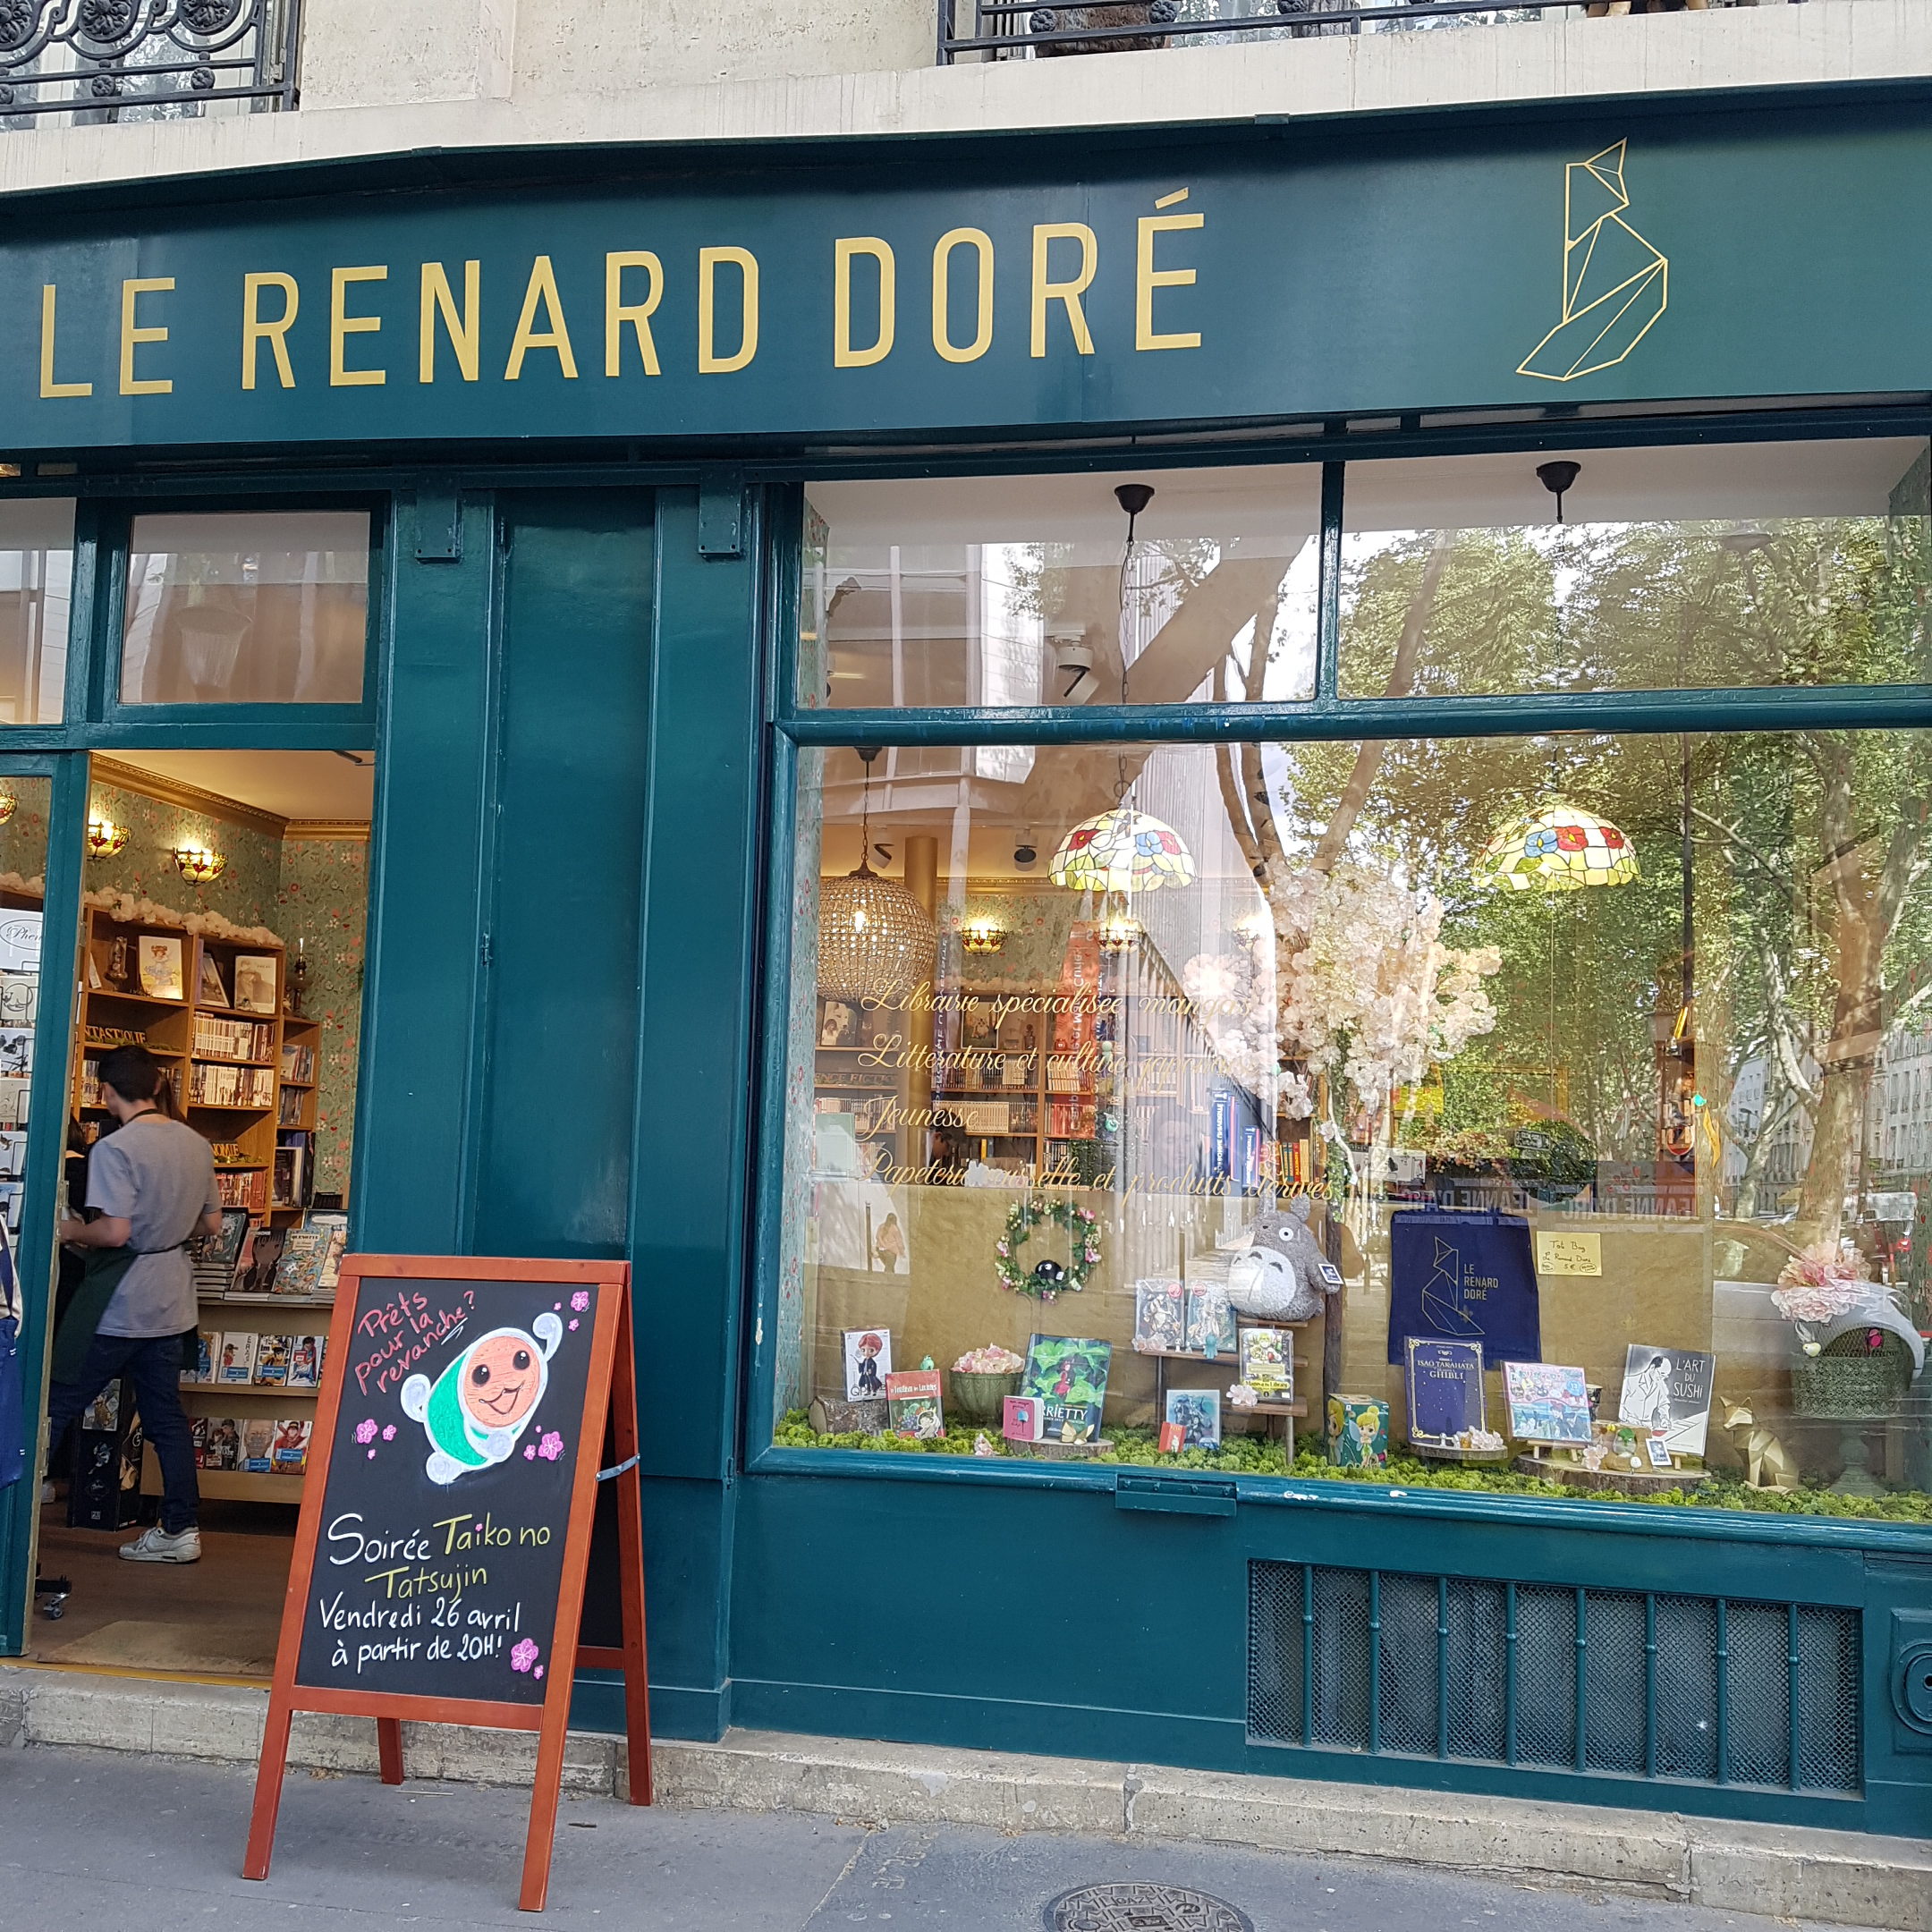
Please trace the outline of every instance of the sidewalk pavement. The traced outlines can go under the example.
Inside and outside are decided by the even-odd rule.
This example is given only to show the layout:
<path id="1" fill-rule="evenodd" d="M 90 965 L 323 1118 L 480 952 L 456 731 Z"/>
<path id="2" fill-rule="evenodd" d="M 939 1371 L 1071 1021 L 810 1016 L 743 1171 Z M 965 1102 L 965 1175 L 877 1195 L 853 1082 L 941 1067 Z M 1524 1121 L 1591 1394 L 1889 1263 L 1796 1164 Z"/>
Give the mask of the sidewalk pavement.
<path id="1" fill-rule="evenodd" d="M 288 1779 L 271 1877 L 257 1885 L 238 1877 L 253 1782 L 247 1767 L 38 1745 L 0 1754 L 0 1927 L 216 1926 L 227 1932 L 375 1932 L 386 1927 L 548 1927 L 557 1932 L 818 1932 L 853 1924 L 900 1932 L 1051 1932 L 1050 1904 L 1073 1887 L 1114 1883 L 1184 1888 L 1225 1902 L 1241 1919 L 1195 1905 L 1158 1916 L 1159 1895 L 1143 1894 L 1127 1915 L 1072 1920 L 1085 1932 L 1131 1927 L 1192 1932 L 1767 1932 L 1795 1923 L 1609 1893 L 1554 1891 L 1405 1866 L 1171 1842 L 932 1823 L 874 1827 L 830 1817 L 627 1806 L 608 1796 L 566 1793 L 560 1816 L 548 1911 L 535 1921 L 514 1908 L 528 1796 L 509 1789 L 427 1782 L 389 1789 L 367 1777 L 299 1770 Z"/>

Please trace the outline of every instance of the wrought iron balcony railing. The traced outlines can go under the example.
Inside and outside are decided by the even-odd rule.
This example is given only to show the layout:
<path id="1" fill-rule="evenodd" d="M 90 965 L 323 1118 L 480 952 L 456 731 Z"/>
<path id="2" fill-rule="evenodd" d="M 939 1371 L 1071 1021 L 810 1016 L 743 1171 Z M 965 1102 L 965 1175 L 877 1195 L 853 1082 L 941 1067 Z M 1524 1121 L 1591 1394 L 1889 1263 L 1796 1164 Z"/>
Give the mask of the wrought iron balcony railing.
<path id="1" fill-rule="evenodd" d="M 1105 0 L 1096 4 L 1044 4 L 1041 0 L 938 0 L 938 62 L 1048 57 L 1293 38 L 1515 22 L 1579 11 L 1596 15 L 1759 4 L 1759 0 L 1538 0 L 1536 4 L 1498 5 L 1492 0 Z"/>
<path id="2" fill-rule="evenodd" d="M 300 0 L 0 0 L 0 127 L 21 129 L 54 124 L 84 124 L 191 118 L 213 111 L 238 113 L 293 108 L 297 104 L 297 58 Z"/>

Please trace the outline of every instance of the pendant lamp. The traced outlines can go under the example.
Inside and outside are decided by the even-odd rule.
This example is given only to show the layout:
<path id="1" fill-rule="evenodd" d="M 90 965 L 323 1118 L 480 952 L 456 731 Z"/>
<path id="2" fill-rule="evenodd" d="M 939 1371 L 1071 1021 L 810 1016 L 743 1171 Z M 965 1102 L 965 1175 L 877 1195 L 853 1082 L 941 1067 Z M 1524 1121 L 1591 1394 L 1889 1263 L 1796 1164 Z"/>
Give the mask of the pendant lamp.
<path id="1" fill-rule="evenodd" d="M 1533 813 L 1511 818 L 1497 830 L 1476 861 L 1471 876 L 1479 886 L 1562 892 L 1592 886 L 1624 885 L 1640 877 L 1636 854 L 1625 835 L 1613 824 L 1559 800 L 1548 802 Z"/>
<path id="2" fill-rule="evenodd" d="M 859 749 L 865 768 L 860 865 L 852 874 L 823 882 L 819 897 L 818 991 L 830 997 L 850 1000 L 888 1000 L 905 994 L 931 976 L 936 947 L 936 928 L 927 910 L 902 883 L 877 875 L 869 867 L 869 776 L 877 747 Z"/>

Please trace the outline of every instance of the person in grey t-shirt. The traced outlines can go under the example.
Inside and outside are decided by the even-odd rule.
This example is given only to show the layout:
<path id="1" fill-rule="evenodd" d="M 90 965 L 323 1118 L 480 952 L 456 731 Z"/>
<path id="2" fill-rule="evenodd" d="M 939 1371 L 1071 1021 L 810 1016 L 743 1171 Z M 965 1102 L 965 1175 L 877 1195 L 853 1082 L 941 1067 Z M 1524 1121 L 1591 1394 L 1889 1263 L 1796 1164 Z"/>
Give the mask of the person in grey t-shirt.
<path id="1" fill-rule="evenodd" d="M 197 1234 L 221 1232 L 210 1146 L 194 1130 L 162 1111 L 163 1070 L 144 1047 L 114 1047 L 101 1059 L 99 1077 L 102 1103 L 118 1125 L 90 1151 L 87 1202 L 97 1218 L 62 1220 L 59 1238 L 75 1248 L 132 1251 L 133 1258 L 101 1315 L 78 1379 L 49 1386 L 50 1448 L 104 1385 L 130 1376 L 146 1439 L 154 1448 L 164 1486 L 160 1523 L 119 1552 L 131 1561 L 191 1563 L 199 1559 L 199 1495 L 190 1427 L 179 1396 L 182 1334 L 196 1326 L 197 1305 L 187 1242 Z"/>

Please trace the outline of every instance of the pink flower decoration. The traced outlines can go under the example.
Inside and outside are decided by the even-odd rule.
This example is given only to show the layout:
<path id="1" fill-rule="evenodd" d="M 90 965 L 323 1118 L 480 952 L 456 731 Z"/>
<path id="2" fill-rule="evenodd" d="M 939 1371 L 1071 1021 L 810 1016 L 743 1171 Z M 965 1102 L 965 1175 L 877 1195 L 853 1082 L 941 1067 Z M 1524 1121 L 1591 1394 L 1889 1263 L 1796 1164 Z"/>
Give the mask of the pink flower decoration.
<path id="1" fill-rule="evenodd" d="M 570 1330 L 574 1331 L 579 1330 L 580 1323 L 577 1318 L 573 1318 L 568 1322 L 568 1326 Z"/>
<path id="2" fill-rule="evenodd" d="M 382 1439 L 386 1442 L 393 1441 L 396 1435 L 396 1429 L 394 1424 L 384 1427 L 382 1433 Z"/>
<path id="3" fill-rule="evenodd" d="M 375 1447 L 370 1447 L 367 1452 L 367 1458 L 369 1460 L 375 1460 L 377 1453 Z"/>
<path id="4" fill-rule="evenodd" d="M 589 1305 L 589 1295 L 588 1292 L 580 1290 L 572 1294 L 571 1301 L 571 1306 L 573 1311 L 580 1314 L 586 1311 Z"/>
<path id="5" fill-rule="evenodd" d="M 372 1418 L 358 1424 L 354 1432 L 355 1440 L 360 1444 L 367 1445 L 374 1440 L 377 1432 L 377 1425 Z"/>
<path id="6" fill-rule="evenodd" d="M 541 1680 L 544 1675 L 544 1667 L 540 1664 L 534 1668 L 533 1675 L 538 1680 Z"/>
<path id="7" fill-rule="evenodd" d="M 536 1455 L 536 1450 L 534 1446 L 527 1445 L 523 1452 L 526 1460 L 534 1460 Z"/>
<path id="8" fill-rule="evenodd" d="M 540 1649 L 532 1640 L 524 1639 L 513 1647 L 510 1654 L 512 1668 L 519 1673 L 529 1673 L 537 1663 Z"/>
<path id="9" fill-rule="evenodd" d="M 554 1462 L 561 1458 L 564 1445 L 560 1433 L 552 1430 L 544 1435 L 538 1447 L 538 1454 L 547 1461 Z"/>

